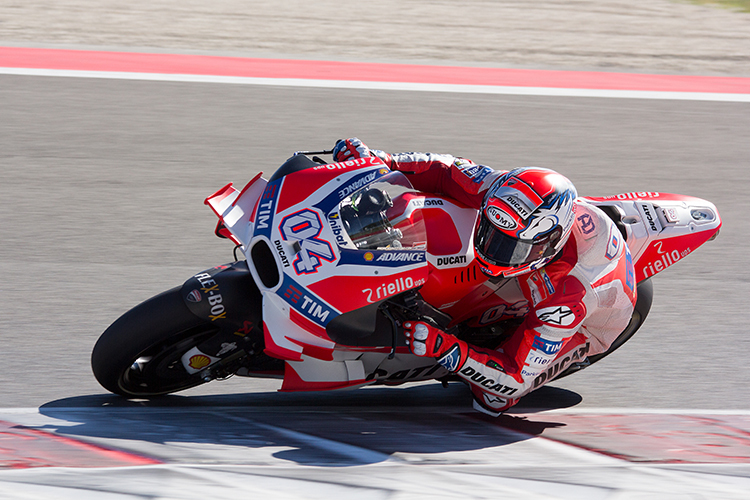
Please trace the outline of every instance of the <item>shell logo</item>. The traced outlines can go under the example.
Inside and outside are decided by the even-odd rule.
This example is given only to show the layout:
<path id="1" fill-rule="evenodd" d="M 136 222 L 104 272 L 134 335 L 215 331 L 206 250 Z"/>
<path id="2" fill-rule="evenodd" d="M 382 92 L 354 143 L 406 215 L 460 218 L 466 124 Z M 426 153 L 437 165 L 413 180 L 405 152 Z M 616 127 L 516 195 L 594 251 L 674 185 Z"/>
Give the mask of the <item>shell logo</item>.
<path id="1" fill-rule="evenodd" d="M 371 252 L 366 252 L 364 255 L 364 257 L 365 261 L 369 262 L 373 260 L 374 258 L 374 254 Z"/>
<path id="2" fill-rule="evenodd" d="M 211 364 L 211 360 L 208 356 L 201 354 L 195 355 L 190 358 L 189 362 L 189 366 L 194 369 L 200 369 L 207 366 Z"/>

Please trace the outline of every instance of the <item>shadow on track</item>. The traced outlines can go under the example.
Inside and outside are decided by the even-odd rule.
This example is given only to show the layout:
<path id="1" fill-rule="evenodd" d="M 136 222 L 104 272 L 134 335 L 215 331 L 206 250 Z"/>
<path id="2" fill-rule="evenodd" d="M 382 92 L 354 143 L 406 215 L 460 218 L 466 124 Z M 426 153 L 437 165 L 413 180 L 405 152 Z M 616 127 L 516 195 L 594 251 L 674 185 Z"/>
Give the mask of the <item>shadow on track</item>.
<path id="1" fill-rule="evenodd" d="M 534 410 L 571 407 L 582 401 L 578 394 L 559 388 L 545 387 L 523 399 L 516 408 L 529 416 L 522 417 L 509 415 L 492 418 L 471 410 L 471 394 L 463 384 L 450 384 L 446 389 L 437 384 L 402 388 L 370 388 L 349 392 L 307 393 L 256 393 L 208 396 L 168 396 L 146 400 L 130 400 L 108 395 L 83 396 L 53 401 L 38 409 L 43 415 L 62 421 L 60 425 L 45 425 L 60 435 L 103 443 L 116 438 L 117 447 L 124 447 L 173 462 L 183 460 L 173 455 L 174 446 L 179 446 L 184 451 L 200 446 L 201 460 L 213 463 L 256 463 L 258 454 L 264 449 L 274 458 L 306 465 L 327 466 L 353 466 L 380 462 L 399 454 L 439 454 L 449 452 L 475 450 L 506 445 L 540 435 L 548 428 L 564 426 L 553 418 L 533 416 Z M 185 460 L 196 460 L 189 451 Z M 213 451 L 205 457 L 207 445 Z"/>

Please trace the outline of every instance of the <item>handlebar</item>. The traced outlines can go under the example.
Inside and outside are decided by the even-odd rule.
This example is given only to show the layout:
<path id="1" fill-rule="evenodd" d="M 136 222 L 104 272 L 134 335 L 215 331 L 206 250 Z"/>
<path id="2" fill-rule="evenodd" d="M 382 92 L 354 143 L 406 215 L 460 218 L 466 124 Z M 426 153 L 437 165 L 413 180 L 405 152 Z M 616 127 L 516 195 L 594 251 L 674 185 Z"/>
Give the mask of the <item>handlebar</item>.
<path id="1" fill-rule="evenodd" d="M 332 148 L 331 150 L 311 151 L 298 151 L 294 153 L 295 157 L 297 155 L 315 155 L 322 154 L 326 155 L 334 153 L 333 152 Z"/>

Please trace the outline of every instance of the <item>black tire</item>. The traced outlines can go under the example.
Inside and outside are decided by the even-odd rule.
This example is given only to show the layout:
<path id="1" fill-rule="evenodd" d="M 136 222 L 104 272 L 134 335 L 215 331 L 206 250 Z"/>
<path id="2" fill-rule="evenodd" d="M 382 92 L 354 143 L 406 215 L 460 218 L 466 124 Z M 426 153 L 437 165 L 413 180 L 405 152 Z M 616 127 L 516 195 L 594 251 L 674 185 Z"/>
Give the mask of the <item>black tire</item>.
<path id="1" fill-rule="evenodd" d="M 91 358 L 92 369 L 98 382 L 109 391 L 129 398 L 157 396 L 190 388 L 202 384 L 203 380 L 198 374 L 190 375 L 179 361 L 183 354 L 217 332 L 218 328 L 198 318 L 189 311 L 181 296 L 180 286 L 152 298 L 131 309 L 112 324 L 100 337 L 93 350 Z"/>

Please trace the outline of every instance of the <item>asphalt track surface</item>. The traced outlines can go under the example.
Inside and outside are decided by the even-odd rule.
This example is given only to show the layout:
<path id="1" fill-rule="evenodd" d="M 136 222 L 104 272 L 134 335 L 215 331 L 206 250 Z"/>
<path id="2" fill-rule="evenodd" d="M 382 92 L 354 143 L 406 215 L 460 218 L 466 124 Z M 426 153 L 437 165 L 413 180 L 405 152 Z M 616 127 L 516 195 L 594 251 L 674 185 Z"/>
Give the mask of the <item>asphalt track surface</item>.
<path id="1" fill-rule="evenodd" d="M 744 102 L 479 94 L 448 92 L 324 88 L 0 74 L 0 159 L 2 163 L 0 267 L 4 280 L 0 319 L 4 368 L 0 373 L 0 446 L 4 451 L 0 481 L 2 498 L 227 498 L 252 492 L 273 498 L 358 495 L 367 498 L 465 497 L 570 498 L 745 498 L 750 486 L 750 401 L 746 363 L 748 311 L 748 162 L 750 158 L 750 104 Z M 526 397 L 510 414 L 494 421 L 470 410 L 470 394 L 461 384 L 429 384 L 325 394 L 280 394 L 277 382 L 231 379 L 154 401 L 127 402 L 103 392 L 89 371 L 89 353 L 98 335 L 124 310 L 207 267 L 231 260 L 231 246 L 213 236 L 214 217 L 201 201 L 229 181 L 242 184 L 260 170 L 270 174 L 293 150 L 328 148 L 336 138 L 354 135 L 383 150 L 449 151 L 500 168 L 532 164 L 556 168 L 570 177 L 584 196 L 644 190 L 691 194 L 716 202 L 725 223 L 719 237 L 655 278 L 655 302 L 646 324 L 630 343 L 603 362 Z"/>

